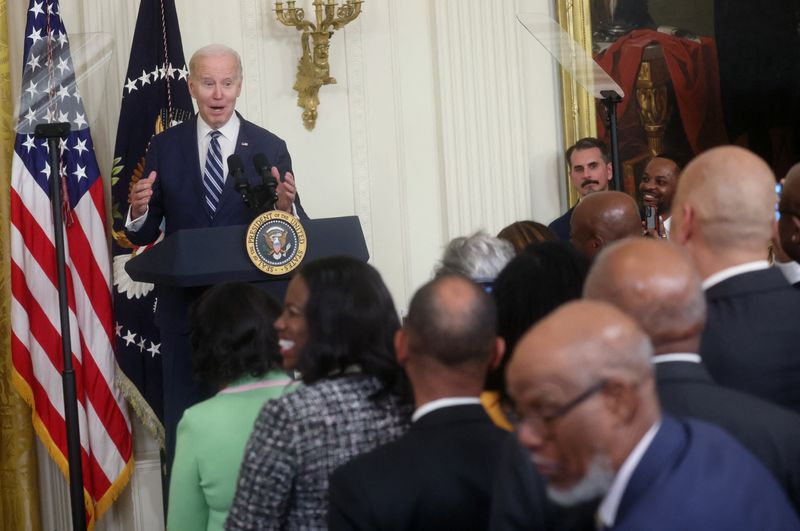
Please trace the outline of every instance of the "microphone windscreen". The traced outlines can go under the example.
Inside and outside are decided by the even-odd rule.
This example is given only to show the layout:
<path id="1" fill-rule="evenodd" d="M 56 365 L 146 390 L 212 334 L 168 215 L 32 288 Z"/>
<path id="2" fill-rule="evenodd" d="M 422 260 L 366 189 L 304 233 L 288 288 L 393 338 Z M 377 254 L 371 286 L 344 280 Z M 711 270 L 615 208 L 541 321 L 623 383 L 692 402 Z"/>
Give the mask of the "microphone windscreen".
<path id="1" fill-rule="evenodd" d="M 237 174 L 244 173 L 244 165 L 242 160 L 239 155 L 234 153 L 227 158 L 227 162 L 228 166 L 229 174 L 233 175 Z"/>
<path id="2" fill-rule="evenodd" d="M 258 173 L 265 172 L 269 172 L 271 165 L 267 157 L 262 153 L 256 153 L 253 158 L 253 163 Z"/>

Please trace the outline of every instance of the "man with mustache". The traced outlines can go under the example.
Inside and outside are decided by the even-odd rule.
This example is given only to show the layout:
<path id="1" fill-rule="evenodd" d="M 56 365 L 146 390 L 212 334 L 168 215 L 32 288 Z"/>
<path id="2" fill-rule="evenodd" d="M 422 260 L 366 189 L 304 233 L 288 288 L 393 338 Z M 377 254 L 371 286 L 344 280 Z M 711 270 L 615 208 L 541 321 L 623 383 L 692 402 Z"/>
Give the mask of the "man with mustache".
<path id="1" fill-rule="evenodd" d="M 639 183 L 639 190 L 642 204 L 646 207 L 652 207 L 656 209 L 657 223 L 656 229 L 658 236 L 668 238 L 671 220 L 671 213 L 672 201 L 678 181 L 679 176 L 683 166 L 682 158 L 678 155 L 666 154 L 658 154 L 651 159 L 645 167 Z"/>
<path id="2" fill-rule="evenodd" d="M 570 180 L 579 193 L 581 198 L 593 192 L 607 190 L 613 175 L 608 148 L 604 142 L 596 138 L 588 137 L 579 140 L 566 151 L 565 157 L 568 163 L 568 172 Z M 570 223 L 574 207 L 572 207 L 564 214 L 552 222 L 549 227 L 562 241 L 570 241 Z"/>
<path id="3" fill-rule="evenodd" d="M 651 362 L 654 346 L 632 318 L 608 303 L 582 300 L 563 305 L 534 326 L 518 344 L 506 372 L 509 390 L 519 415 L 517 436 L 541 475 L 546 478 L 548 498 L 562 505 L 572 505 L 598 497 L 603 497 L 597 512 L 597 529 L 665 531 L 724 529 L 729 531 L 798 529 L 800 521 L 772 475 L 727 433 L 716 427 L 696 420 L 680 420 L 661 413 Z"/>

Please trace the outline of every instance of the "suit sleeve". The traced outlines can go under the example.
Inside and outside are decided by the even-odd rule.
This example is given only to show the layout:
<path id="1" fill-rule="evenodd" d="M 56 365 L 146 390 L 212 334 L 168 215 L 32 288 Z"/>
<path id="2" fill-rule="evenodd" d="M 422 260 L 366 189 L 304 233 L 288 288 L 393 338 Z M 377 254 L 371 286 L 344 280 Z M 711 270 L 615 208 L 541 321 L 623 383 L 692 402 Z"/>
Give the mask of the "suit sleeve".
<path id="1" fill-rule="evenodd" d="M 198 456 L 195 451 L 196 445 L 192 442 L 198 440 L 203 434 L 197 432 L 195 423 L 189 415 L 184 415 L 177 427 L 176 444 L 176 452 L 170 479 L 169 504 L 167 527 L 170 531 L 186 531 L 206 529 L 209 515 L 209 508 L 200 484 L 201 480 L 198 461 Z"/>
<path id="2" fill-rule="evenodd" d="M 359 479 L 356 464 L 352 462 L 337 469 L 331 477 L 329 485 L 329 504 L 327 520 L 329 531 L 367 531 L 377 529 L 376 525 L 370 523 L 368 514 L 365 513 L 369 506 L 367 494 L 358 487 L 363 484 Z"/>
<path id="3" fill-rule="evenodd" d="M 126 229 L 126 235 L 131 242 L 137 245 L 146 245 L 156 240 L 160 233 L 160 227 L 164 216 L 163 195 L 163 191 L 161 185 L 161 180 L 165 177 L 159 170 L 157 162 L 159 159 L 159 142 L 157 137 L 154 137 L 147 152 L 142 178 L 146 178 L 151 171 L 155 170 L 157 175 L 152 188 L 153 194 L 148 205 L 147 216 L 142 226 L 137 231 L 130 231 Z"/>
<path id="4" fill-rule="evenodd" d="M 279 176 L 283 176 L 287 171 L 292 173 L 295 177 L 295 181 L 298 189 L 295 199 L 294 204 L 298 218 L 305 220 L 305 219 L 310 219 L 301 204 L 299 190 L 300 186 L 297 182 L 296 176 L 293 171 L 291 157 L 288 151 L 285 141 L 281 140 L 276 152 L 275 160 L 272 164 L 278 168 Z"/>
<path id="5" fill-rule="evenodd" d="M 276 529 L 282 528 L 289 507 L 297 473 L 298 456 L 296 451 L 299 438 L 296 424 L 291 420 L 296 417 L 288 401 L 278 399 L 267 401 L 259 414 L 246 447 L 232 506 L 225 524 L 225 530 Z"/>

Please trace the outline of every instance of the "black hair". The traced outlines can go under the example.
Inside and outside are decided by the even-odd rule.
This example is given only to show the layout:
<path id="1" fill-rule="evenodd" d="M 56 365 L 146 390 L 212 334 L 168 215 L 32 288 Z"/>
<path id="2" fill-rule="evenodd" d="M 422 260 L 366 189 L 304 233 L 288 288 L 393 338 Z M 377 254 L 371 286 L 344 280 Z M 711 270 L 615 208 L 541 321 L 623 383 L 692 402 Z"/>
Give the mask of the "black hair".
<path id="1" fill-rule="evenodd" d="M 586 137 L 578 140 L 574 145 L 567 149 L 565 156 L 567 165 L 570 170 L 572 169 L 571 156 L 576 150 L 584 150 L 596 148 L 600 150 L 601 155 L 605 163 L 607 164 L 611 162 L 609 149 L 604 141 L 593 137 Z"/>
<path id="2" fill-rule="evenodd" d="M 309 291 L 305 309 L 308 337 L 298 356 L 297 367 L 304 383 L 310 384 L 325 378 L 340 376 L 357 367 L 361 373 L 377 377 L 383 386 L 377 396 L 392 392 L 402 394 L 408 391 L 404 373 L 396 360 L 393 346 L 394 336 L 400 325 L 391 296 L 380 275 L 372 266 L 353 258 L 341 256 L 323 258 L 304 264 L 298 273 Z"/>
<path id="3" fill-rule="evenodd" d="M 505 386 L 504 369 L 517 343 L 530 327 L 561 304 L 581 297 L 583 284 L 590 265 L 590 260 L 567 242 L 553 241 L 532 244 L 506 266 L 496 279 L 493 294 L 498 314 L 498 333 L 506 342 L 506 352 L 497 369 L 489 373 L 486 386 L 487 390 L 497 390 L 505 397 Z"/>
<path id="4" fill-rule="evenodd" d="M 557 235 L 549 228 L 545 225 L 536 221 L 528 220 L 521 220 L 513 223 L 505 227 L 498 233 L 497 237 L 509 241 L 514 247 L 516 255 L 520 253 L 529 245 L 536 242 L 547 241 L 554 241 L 558 240 Z"/>
<path id="5" fill-rule="evenodd" d="M 685 153 L 675 151 L 677 152 L 661 152 L 653 156 L 650 160 L 657 158 L 661 158 L 672 161 L 676 165 L 677 169 L 677 173 L 680 173 L 689 161 L 689 157 L 684 154 Z"/>
<path id="6" fill-rule="evenodd" d="M 193 350 L 192 359 L 193 370 L 199 378 L 218 389 L 245 375 L 260 376 L 281 366 L 281 358 L 274 323 L 280 314 L 280 305 L 269 294 L 250 284 L 238 282 L 218 284 L 210 288 L 190 308 L 190 338 Z"/>

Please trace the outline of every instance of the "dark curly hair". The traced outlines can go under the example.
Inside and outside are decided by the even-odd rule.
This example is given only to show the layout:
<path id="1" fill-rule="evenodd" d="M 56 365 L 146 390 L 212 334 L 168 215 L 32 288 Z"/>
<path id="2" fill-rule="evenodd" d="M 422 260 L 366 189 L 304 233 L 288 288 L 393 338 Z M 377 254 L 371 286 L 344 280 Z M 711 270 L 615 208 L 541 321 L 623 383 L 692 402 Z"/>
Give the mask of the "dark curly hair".
<path id="1" fill-rule="evenodd" d="M 260 376 L 281 366 L 281 358 L 274 323 L 280 314 L 280 306 L 271 295 L 250 284 L 238 282 L 218 284 L 207 290 L 192 306 L 190 312 L 190 337 L 193 350 L 192 364 L 195 374 L 201 379 L 218 389 L 245 375 Z"/>
<path id="2" fill-rule="evenodd" d="M 355 367 L 360 368 L 361 373 L 377 377 L 383 385 L 379 395 L 390 393 L 406 394 L 407 384 L 404 373 L 396 361 L 393 344 L 394 335 L 400 324 L 391 296 L 380 275 L 372 266 L 353 258 L 341 256 L 323 258 L 303 265 L 298 274 L 305 283 L 309 293 L 305 308 L 308 336 L 306 343 L 298 354 L 297 367 L 304 383 L 309 384 L 326 378 L 340 376 Z"/>
<path id="3" fill-rule="evenodd" d="M 488 375 L 486 386 L 487 390 L 498 390 L 505 398 L 505 367 L 517 343 L 530 327 L 561 304 L 581 297 L 583 284 L 590 265 L 589 259 L 568 243 L 560 241 L 533 243 L 510 262 L 498 276 L 492 294 L 497 305 L 498 319 L 498 333 L 506 342 L 506 351 L 498 367 Z"/>

